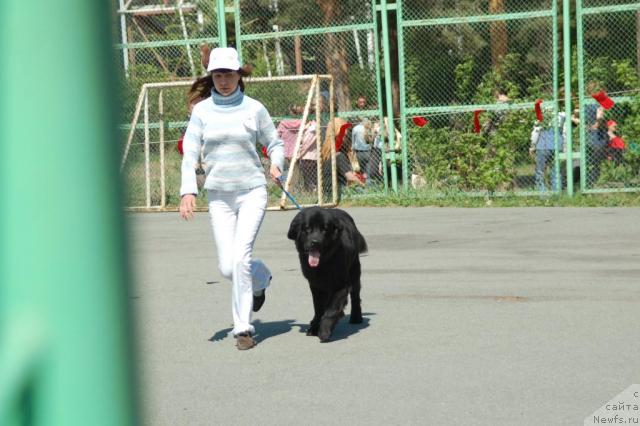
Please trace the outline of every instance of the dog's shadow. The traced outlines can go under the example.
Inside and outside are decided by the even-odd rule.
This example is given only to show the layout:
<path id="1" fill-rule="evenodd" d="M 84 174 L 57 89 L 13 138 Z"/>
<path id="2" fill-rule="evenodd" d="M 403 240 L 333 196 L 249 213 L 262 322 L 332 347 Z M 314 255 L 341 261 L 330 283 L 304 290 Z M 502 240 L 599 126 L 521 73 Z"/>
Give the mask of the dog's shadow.
<path id="1" fill-rule="evenodd" d="M 307 324 L 296 323 L 295 320 L 288 319 L 277 321 L 263 322 L 259 320 L 254 321 L 254 325 L 256 332 L 253 337 L 259 343 L 264 340 L 283 334 L 290 332 L 296 326 L 300 333 L 306 333 L 309 327 Z M 368 317 L 376 314 L 374 313 L 363 313 L 363 322 L 359 324 L 350 324 L 348 315 L 340 321 L 338 323 L 333 333 L 329 342 L 346 339 L 350 336 L 368 327 L 370 322 Z M 230 336 L 232 328 L 226 328 L 216 332 L 208 341 L 215 342 L 224 340 Z"/>
<path id="2" fill-rule="evenodd" d="M 328 343 L 335 341 L 344 340 L 366 328 L 370 326 L 370 316 L 377 315 L 374 313 L 368 312 L 370 313 L 362 313 L 363 319 L 362 323 L 357 324 L 353 324 L 349 323 L 349 315 L 345 315 L 338 323 L 331 336 Z"/>

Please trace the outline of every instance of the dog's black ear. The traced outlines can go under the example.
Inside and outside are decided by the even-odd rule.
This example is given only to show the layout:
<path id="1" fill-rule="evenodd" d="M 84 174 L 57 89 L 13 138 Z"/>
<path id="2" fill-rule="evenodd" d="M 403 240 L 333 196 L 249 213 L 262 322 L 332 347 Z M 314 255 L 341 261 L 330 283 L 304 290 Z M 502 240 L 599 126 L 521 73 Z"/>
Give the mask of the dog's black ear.
<path id="1" fill-rule="evenodd" d="M 334 238 L 338 238 L 343 229 L 343 225 L 341 221 L 339 220 L 335 220 L 333 224 L 334 228 L 333 235 L 334 233 Z"/>
<path id="2" fill-rule="evenodd" d="M 292 221 L 287 235 L 288 239 L 295 240 L 296 240 L 299 234 L 303 219 L 303 212 L 299 212 L 294 218 Z"/>

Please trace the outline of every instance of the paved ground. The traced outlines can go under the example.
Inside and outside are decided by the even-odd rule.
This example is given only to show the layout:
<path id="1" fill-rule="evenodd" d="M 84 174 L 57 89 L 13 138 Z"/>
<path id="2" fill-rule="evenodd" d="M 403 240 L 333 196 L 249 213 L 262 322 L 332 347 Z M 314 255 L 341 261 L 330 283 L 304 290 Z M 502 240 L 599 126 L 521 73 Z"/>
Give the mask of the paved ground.
<path id="1" fill-rule="evenodd" d="M 293 244 L 285 235 L 294 212 L 268 212 L 255 251 L 273 270 L 274 280 L 263 309 L 255 317 L 259 347 L 240 353 L 227 335 L 231 321 L 229 284 L 220 280 L 206 212 L 186 224 L 175 213 L 131 215 L 132 249 L 137 281 L 132 300 L 137 319 L 143 406 L 147 425 L 406 425 L 582 425 L 584 419 L 631 384 L 640 382 L 640 209 L 529 209 L 348 208 L 369 243 L 370 253 L 362 259 L 364 325 L 352 326 L 343 318 L 331 342 L 324 345 L 300 332 L 312 316 L 311 296 L 299 270 Z"/>

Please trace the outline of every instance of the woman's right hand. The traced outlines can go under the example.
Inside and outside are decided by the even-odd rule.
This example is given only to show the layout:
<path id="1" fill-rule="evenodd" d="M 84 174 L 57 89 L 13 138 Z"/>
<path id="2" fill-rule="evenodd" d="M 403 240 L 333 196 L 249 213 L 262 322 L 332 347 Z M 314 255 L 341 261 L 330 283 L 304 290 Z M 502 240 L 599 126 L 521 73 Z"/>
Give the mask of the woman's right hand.
<path id="1" fill-rule="evenodd" d="M 186 194 L 181 198 L 180 207 L 180 216 L 186 220 L 191 219 L 194 215 L 196 204 L 196 196 L 193 194 Z"/>

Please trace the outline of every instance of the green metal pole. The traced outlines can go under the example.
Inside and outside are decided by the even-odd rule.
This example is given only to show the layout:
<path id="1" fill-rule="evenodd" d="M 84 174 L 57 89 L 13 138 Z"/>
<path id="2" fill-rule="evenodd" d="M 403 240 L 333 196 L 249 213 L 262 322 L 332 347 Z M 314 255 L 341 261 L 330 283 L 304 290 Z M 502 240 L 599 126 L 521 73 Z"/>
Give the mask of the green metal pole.
<path id="1" fill-rule="evenodd" d="M 402 1 L 398 0 L 396 12 L 397 16 L 397 39 L 398 45 L 399 67 L 400 116 L 400 122 L 402 138 L 402 167 L 403 189 L 407 191 L 409 187 L 408 160 L 408 141 L 407 120 L 405 108 L 406 106 L 405 67 L 404 52 L 404 34 Z"/>
<path id="2" fill-rule="evenodd" d="M 388 120 L 388 126 L 387 130 L 391 169 L 391 178 L 393 191 L 398 192 L 396 163 L 395 142 L 395 132 L 393 108 L 391 65 L 389 47 L 389 35 L 387 11 L 387 0 L 381 0 L 381 23 L 383 39 L 384 70 L 386 103 Z"/>
<path id="3" fill-rule="evenodd" d="M 566 119 L 565 123 L 566 129 L 565 150 L 567 155 L 566 164 L 567 193 L 570 197 L 574 195 L 573 176 L 573 133 L 571 121 L 572 109 L 571 97 L 572 95 L 571 78 L 572 74 L 571 65 L 571 44 L 570 21 L 570 0 L 563 0 L 563 38 L 564 46 L 563 50 L 564 68 L 565 107 L 565 111 Z"/>
<path id="4" fill-rule="evenodd" d="M 219 41 L 220 47 L 227 47 L 227 34 L 226 30 L 225 9 L 225 0 L 217 0 L 217 9 L 218 31 Z"/>
<path id="5" fill-rule="evenodd" d="M 37 1 L 5 0 L 0 15 L 0 36 L 5 44 L 0 60 L 0 116 L 3 120 L 0 130 L 0 181 L 2 197 L 0 212 L 0 425 L 22 424 L 56 426 L 131 425 L 136 423 L 131 361 L 125 242 L 118 170 L 119 140 L 117 131 L 116 96 L 118 92 L 108 3 L 81 0 Z"/>
<path id="6" fill-rule="evenodd" d="M 558 22 L 557 3 L 555 0 L 552 5 L 552 44 L 553 54 L 552 58 L 553 62 L 553 117 L 554 143 L 554 171 L 556 178 L 556 183 L 558 187 L 552 189 L 558 193 L 562 192 L 562 180 L 560 171 L 561 167 L 560 156 L 560 149 L 558 133 L 559 125 L 558 115 L 559 109 L 558 88 L 559 90 L 558 65 L 559 60 L 558 51 L 559 47 L 558 32 Z"/>
<path id="7" fill-rule="evenodd" d="M 381 74 L 379 37 L 378 30 L 378 24 L 376 6 L 376 0 L 371 0 L 372 15 L 373 19 L 374 42 L 376 73 L 377 100 L 379 117 L 380 128 L 384 129 L 383 95 L 382 93 Z M 388 193 L 389 187 L 389 177 L 387 173 L 387 155 L 385 147 L 385 138 L 382 131 L 379 136 L 381 139 L 381 162 L 385 193 Z"/>
<path id="8" fill-rule="evenodd" d="M 584 76 L 583 23 L 582 0 L 575 0 L 576 14 L 577 60 L 578 84 L 579 99 L 578 103 L 580 110 L 579 140 L 580 142 L 580 186 L 582 191 L 586 190 L 587 180 L 586 182 L 587 171 L 585 141 L 585 112 L 584 108 L 585 104 L 584 95 L 585 90 L 584 83 Z"/>
<path id="9" fill-rule="evenodd" d="M 236 49 L 238 52 L 241 63 L 243 63 L 242 43 L 241 20 L 239 0 L 234 0 L 234 14 L 235 36 Z"/>

